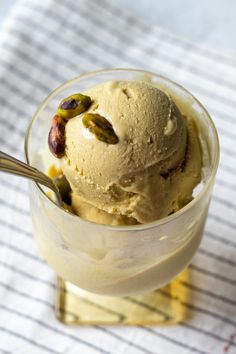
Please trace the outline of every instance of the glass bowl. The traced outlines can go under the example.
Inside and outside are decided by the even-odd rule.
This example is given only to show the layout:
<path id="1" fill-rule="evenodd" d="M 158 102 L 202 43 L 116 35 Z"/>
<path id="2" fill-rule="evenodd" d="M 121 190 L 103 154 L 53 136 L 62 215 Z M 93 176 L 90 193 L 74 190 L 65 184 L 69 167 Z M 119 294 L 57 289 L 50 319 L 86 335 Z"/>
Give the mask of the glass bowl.
<path id="1" fill-rule="evenodd" d="M 112 296 L 126 296 L 142 294 L 159 288 L 171 281 L 187 266 L 198 249 L 202 236 L 212 189 L 219 161 L 219 144 L 216 129 L 209 115 L 202 105 L 187 91 L 179 85 L 157 74 L 134 69 L 117 69 L 113 70 L 103 70 L 87 73 L 63 84 L 50 94 L 42 103 L 37 110 L 29 126 L 25 142 L 25 155 L 28 163 L 46 172 L 52 160 L 47 150 L 47 138 L 52 118 L 61 99 L 77 92 L 82 92 L 95 85 L 105 81 L 114 80 L 146 80 L 168 92 L 184 114 L 193 116 L 197 124 L 205 158 L 202 182 L 194 192 L 194 199 L 179 211 L 167 217 L 148 224 L 129 226 L 111 226 L 98 224 L 84 220 L 60 207 L 48 196 L 46 189 L 34 182 L 30 182 L 30 199 L 34 233 L 36 241 L 45 259 L 59 276 L 80 288 L 93 293 Z"/>

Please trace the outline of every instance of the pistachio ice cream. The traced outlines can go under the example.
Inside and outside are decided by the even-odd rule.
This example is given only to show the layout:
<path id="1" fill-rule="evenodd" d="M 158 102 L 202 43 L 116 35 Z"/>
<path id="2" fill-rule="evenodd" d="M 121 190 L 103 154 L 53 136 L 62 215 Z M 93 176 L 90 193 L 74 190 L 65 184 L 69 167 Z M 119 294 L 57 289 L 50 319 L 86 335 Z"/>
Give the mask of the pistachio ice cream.
<path id="1" fill-rule="evenodd" d="M 200 182 L 202 161 L 200 145 L 196 123 L 190 118 L 183 115 L 169 94 L 164 92 L 150 83 L 139 81 L 110 81 L 97 85 L 82 94 L 83 102 L 78 98 L 80 103 L 79 114 L 73 113 L 73 103 L 67 111 L 66 100 L 62 101 L 58 113 L 67 119 L 65 126 L 65 146 L 63 156 L 60 160 L 61 167 L 72 189 L 72 208 L 74 212 L 85 219 L 105 224 L 117 225 L 122 224 L 126 225 L 151 222 L 169 215 L 175 212 L 191 201 L 194 187 Z M 72 117 L 68 117 L 69 109 Z"/>
<path id="2" fill-rule="evenodd" d="M 214 126 L 207 112 L 195 98 L 177 84 L 153 74 L 148 74 L 152 82 L 142 81 L 138 79 L 143 72 L 132 70 L 108 70 L 81 76 L 59 87 L 41 105 L 30 127 L 27 148 L 30 163 L 42 170 L 49 171 L 49 175 L 60 184 L 60 190 L 65 209 L 52 202 L 53 195 L 47 196 L 48 191 L 31 184 L 30 198 L 35 239 L 46 261 L 62 278 L 84 290 L 104 295 L 121 296 L 140 294 L 154 290 L 169 282 L 187 266 L 196 252 L 201 240 L 218 160 L 218 141 Z"/>

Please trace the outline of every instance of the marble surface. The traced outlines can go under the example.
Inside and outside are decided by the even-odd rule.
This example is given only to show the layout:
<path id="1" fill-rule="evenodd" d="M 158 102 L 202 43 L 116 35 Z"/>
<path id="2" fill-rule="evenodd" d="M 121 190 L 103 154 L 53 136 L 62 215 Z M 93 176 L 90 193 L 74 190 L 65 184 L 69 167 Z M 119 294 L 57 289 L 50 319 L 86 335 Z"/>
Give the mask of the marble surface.
<path id="1" fill-rule="evenodd" d="M 233 34 L 236 33 L 236 23 L 235 19 L 236 7 L 236 1 L 234 0 L 182 0 L 167 0 L 163 1 L 149 0 L 109 0 L 115 4 L 121 6 L 136 15 L 151 23 L 159 26 L 183 38 L 209 46 L 215 49 L 236 55 L 236 42 L 233 37 Z M 0 25 L 9 12 L 11 7 L 18 0 L 0 0 Z"/>

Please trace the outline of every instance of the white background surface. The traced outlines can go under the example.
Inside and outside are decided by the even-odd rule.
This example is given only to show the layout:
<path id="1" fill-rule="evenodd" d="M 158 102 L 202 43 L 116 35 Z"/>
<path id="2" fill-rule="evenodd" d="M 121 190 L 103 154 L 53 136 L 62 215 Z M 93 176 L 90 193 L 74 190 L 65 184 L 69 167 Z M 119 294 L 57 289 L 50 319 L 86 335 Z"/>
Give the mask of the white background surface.
<path id="1" fill-rule="evenodd" d="M 236 10 L 236 1 L 234 0 L 182 0 L 120 0 L 109 0 L 112 2 L 119 5 L 142 18 L 146 21 L 159 26 L 176 34 L 177 35 L 195 42 L 203 43 L 211 47 L 219 50 L 223 50 L 229 53 L 236 55 L 236 43 L 235 39 L 236 29 L 236 22 L 235 18 Z M 9 13 L 11 6 L 18 0 L 0 0 L 0 25 L 4 18 Z"/>

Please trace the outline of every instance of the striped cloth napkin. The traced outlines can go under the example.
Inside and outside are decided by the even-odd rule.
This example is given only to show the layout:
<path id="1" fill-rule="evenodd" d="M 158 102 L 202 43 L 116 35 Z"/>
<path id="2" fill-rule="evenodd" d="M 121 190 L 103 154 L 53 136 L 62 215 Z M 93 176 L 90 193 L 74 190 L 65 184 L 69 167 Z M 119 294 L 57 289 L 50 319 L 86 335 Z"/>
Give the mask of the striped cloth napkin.
<path id="1" fill-rule="evenodd" d="M 27 184 L 24 180 L 0 173 L 0 353 L 22 353 L 115 354 L 169 354 L 182 353 L 217 354 L 236 353 L 236 162 L 236 63 L 234 59 L 182 40 L 160 29 L 147 24 L 111 4 L 108 0 L 19 0 L 1 29 L 0 44 L 0 102 L 1 106 L 0 127 L 0 149 L 23 159 L 23 142 L 26 128 L 33 113 L 38 105 L 47 94 L 61 83 L 86 71 L 107 67 L 135 67 L 158 72 L 180 83 L 192 92 L 206 106 L 213 118 L 220 134 L 221 148 L 221 160 L 203 241 L 199 250 L 191 264 L 191 278 L 182 285 L 191 293 L 188 302 L 181 305 L 188 309 L 189 319 L 175 326 L 167 327 L 66 327 L 56 321 L 53 311 L 54 294 L 53 289 L 54 273 L 40 257 L 32 236 L 27 189 Z"/>

